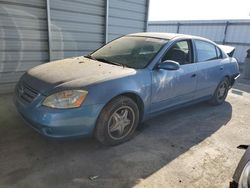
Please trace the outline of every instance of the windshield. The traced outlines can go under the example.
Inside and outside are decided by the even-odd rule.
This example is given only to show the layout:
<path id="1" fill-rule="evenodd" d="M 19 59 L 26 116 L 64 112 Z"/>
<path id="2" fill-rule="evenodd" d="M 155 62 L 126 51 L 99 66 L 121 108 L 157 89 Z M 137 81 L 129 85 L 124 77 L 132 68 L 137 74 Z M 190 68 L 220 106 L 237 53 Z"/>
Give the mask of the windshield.
<path id="1" fill-rule="evenodd" d="M 128 36 L 124 36 L 113 41 L 104 46 L 93 53 L 91 55 L 92 58 L 98 60 L 102 61 L 106 63 L 111 63 L 128 67 L 139 69 L 146 67 L 147 65 L 150 61 L 157 53 L 161 48 L 163 45 L 167 43 L 167 40 L 163 39 L 152 38 L 144 37 Z"/>

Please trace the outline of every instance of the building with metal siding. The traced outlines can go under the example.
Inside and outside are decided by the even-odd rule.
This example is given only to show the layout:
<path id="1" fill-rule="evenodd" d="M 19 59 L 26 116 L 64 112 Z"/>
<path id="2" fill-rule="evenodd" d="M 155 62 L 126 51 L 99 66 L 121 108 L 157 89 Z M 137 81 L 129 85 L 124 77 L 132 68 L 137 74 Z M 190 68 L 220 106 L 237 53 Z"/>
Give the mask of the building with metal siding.
<path id="1" fill-rule="evenodd" d="M 124 1 L 110 0 L 109 3 L 110 4 L 109 9 L 109 20 L 108 24 L 109 28 L 108 35 L 108 41 L 112 40 L 115 38 L 119 37 L 121 34 L 134 33 L 138 31 L 146 31 L 147 23 L 147 17 L 148 11 L 147 13 L 148 2 L 144 0 L 128 0 Z"/>
<path id="2" fill-rule="evenodd" d="M 47 25 L 46 2 L 47 1 L 41 0 L 34 1 L 30 0 L 1 0 L 0 3 L 0 71 L 0 92 L 7 92 L 12 91 L 14 86 L 16 82 L 19 78 L 26 70 L 39 64 L 48 61 L 48 48 Z"/>
<path id="3" fill-rule="evenodd" d="M 200 21 L 155 21 L 149 22 L 148 31 L 161 32 L 168 32 L 188 34 L 200 36 L 211 39 L 212 40 L 219 44 L 231 45 L 236 47 L 235 56 L 240 62 L 244 62 L 245 56 L 246 58 L 247 52 L 246 54 L 247 49 L 250 49 L 250 20 L 202 20 Z"/>
<path id="4" fill-rule="evenodd" d="M 74 0 L 70 1 L 54 0 L 50 0 L 51 34 L 51 59 L 61 59 L 65 57 L 78 56 L 90 52 L 104 44 L 105 22 L 105 1 L 101 0 L 87 1 L 89 0 Z"/>
<path id="5" fill-rule="evenodd" d="M 52 60 L 60 59 L 68 57 L 84 55 L 94 50 L 109 41 L 122 35 L 135 32 L 141 32 L 146 31 L 148 10 L 148 0 L 93 0 L 89 1 L 85 0 L 70 0 L 72 1 L 63 0 L 0 0 L 0 89 L 0 93 L 12 92 L 15 85 L 22 74 L 27 70 L 42 63 Z"/>

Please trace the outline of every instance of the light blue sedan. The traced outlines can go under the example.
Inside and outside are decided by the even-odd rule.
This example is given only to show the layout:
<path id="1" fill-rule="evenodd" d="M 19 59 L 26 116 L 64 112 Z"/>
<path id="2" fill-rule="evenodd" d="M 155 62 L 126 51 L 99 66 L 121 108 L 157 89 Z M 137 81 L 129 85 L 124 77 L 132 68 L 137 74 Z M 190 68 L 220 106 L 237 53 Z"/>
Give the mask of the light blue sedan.
<path id="1" fill-rule="evenodd" d="M 88 136 L 93 136 L 102 143 L 108 145 L 113 145 L 121 143 L 130 139 L 139 123 L 153 116 L 171 109 L 184 106 L 202 101 L 208 101 L 215 106 L 223 103 L 229 90 L 239 75 L 239 69 L 236 59 L 231 57 L 216 44 L 209 40 L 199 37 L 179 34 L 159 33 L 136 33 L 127 35 L 112 41 L 89 55 L 50 62 L 33 68 L 23 75 L 17 85 L 14 100 L 17 109 L 30 126 L 43 135 L 54 138 L 62 138 Z"/>

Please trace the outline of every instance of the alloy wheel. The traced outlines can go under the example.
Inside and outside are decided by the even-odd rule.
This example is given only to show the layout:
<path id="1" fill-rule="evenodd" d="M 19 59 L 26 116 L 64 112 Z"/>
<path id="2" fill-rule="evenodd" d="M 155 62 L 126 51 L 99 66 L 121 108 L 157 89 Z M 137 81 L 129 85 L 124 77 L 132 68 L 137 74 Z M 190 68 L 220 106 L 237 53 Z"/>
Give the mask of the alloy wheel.
<path id="1" fill-rule="evenodd" d="M 110 116 L 108 123 L 108 133 L 111 138 L 115 140 L 119 140 L 122 139 L 128 135 L 131 131 L 133 127 L 135 120 L 135 113 L 133 109 L 131 107 L 127 106 L 123 106 L 119 108 Z"/>

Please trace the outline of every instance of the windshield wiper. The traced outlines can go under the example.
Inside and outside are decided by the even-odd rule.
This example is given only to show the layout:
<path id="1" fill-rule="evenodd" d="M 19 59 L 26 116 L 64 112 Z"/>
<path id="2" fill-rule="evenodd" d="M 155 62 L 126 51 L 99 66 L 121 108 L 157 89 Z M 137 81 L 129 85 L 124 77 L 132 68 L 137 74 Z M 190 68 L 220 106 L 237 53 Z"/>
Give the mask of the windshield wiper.
<path id="1" fill-rule="evenodd" d="M 89 54 L 87 55 L 84 56 L 84 57 L 89 59 L 96 60 L 94 57 Z"/>
<path id="2" fill-rule="evenodd" d="M 120 63 L 110 61 L 104 58 L 97 58 L 94 60 L 100 61 L 106 63 L 115 65 L 120 66 L 124 67 L 123 68 L 128 66 Z"/>

